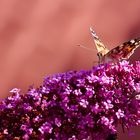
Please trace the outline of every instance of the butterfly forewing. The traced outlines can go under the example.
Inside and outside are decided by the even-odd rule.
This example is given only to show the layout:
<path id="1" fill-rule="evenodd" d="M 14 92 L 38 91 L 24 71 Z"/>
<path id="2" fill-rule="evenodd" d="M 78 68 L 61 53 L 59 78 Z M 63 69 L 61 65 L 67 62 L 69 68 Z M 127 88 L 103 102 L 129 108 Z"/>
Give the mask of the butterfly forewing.
<path id="1" fill-rule="evenodd" d="M 121 45 L 114 48 L 107 53 L 104 57 L 104 61 L 108 60 L 110 57 L 110 61 L 112 58 L 112 61 L 117 61 L 125 59 L 129 59 L 129 57 L 133 54 L 135 49 L 138 47 L 139 47 L 140 43 L 140 38 L 136 38 L 138 39 L 133 39 L 129 41 L 124 43 Z"/>
<path id="2" fill-rule="evenodd" d="M 94 40 L 96 47 L 96 48 L 98 52 L 99 53 L 103 56 L 107 53 L 109 52 L 109 48 L 108 50 L 107 48 L 102 42 L 96 34 L 94 30 L 91 28 L 90 27 L 90 31 Z"/>

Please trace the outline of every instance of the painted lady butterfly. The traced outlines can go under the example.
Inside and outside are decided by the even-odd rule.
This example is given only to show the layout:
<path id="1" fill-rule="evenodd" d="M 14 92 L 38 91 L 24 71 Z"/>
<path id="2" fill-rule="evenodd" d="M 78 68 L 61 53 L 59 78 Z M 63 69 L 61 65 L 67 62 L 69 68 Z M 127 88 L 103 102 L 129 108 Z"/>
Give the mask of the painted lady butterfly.
<path id="1" fill-rule="evenodd" d="M 133 39 L 127 42 L 123 43 L 123 44 L 112 49 L 111 50 L 107 49 L 107 48 L 101 41 L 94 31 L 93 32 L 92 28 L 90 28 L 91 33 L 94 39 L 95 44 L 98 52 L 97 54 L 99 59 L 99 64 L 104 63 L 112 62 L 114 63 L 125 59 L 129 59 L 129 57 L 133 54 L 135 49 L 140 45 L 140 38 Z"/>

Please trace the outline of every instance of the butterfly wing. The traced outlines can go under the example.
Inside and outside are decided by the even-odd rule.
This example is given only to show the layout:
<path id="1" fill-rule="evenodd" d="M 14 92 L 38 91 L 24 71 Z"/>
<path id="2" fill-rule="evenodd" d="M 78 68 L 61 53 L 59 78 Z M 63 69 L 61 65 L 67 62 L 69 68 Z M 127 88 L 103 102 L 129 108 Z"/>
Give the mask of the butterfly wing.
<path id="1" fill-rule="evenodd" d="M 107 47 L 104 45 L 96 34 L 94 30 L 90 27 L 90 31 L 94 40 L 96 47 L 97 50 L 100 56 L 104 56 L 105 54 L 109 52 L 109 48 L 108 50 Z"/>
<path id="2" fill-rule="evenodd" d="M 138 39 L 133 39 L 124 43 L 121 45 L 114 48 L 107 53 L 104 57 L 102 61 L 106 62 L 105 63 L 109 61 L 113 61 L 114 62 L 126 59 L 129 59 L 130 57 L 134 52 L 137 47 L 139 47 L 140 43 L 140 38 L 136 38 Z"/>

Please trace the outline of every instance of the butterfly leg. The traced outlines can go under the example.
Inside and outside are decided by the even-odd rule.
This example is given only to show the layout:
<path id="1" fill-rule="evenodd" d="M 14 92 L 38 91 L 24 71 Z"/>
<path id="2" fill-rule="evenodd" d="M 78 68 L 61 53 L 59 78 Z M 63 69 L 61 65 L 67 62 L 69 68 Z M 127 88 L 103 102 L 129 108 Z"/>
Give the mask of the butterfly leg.
<path id="1" fill-rule="evenodd" d="M 102 53 L 98 52 L 97 55 L 99 59 L 98 64 L 100 65 L 102 62 Z"/>

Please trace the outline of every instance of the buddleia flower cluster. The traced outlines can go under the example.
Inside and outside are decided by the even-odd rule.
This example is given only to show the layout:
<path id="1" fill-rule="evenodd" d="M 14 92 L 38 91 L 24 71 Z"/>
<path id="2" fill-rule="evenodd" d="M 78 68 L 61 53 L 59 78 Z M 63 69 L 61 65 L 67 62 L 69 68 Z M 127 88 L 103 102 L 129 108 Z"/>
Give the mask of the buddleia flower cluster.
<path id="1" fill-rule="evenodd" d="M 120 125 L 122 126 L 122 130 L 131 128 L 132 126 L 136 126 L 140 125 L 140 62 L 137 62 L 133 65 L 126 61 L 123 61 L 116 64 L 105 64 L 99 65 L 90 70 L 72 71 L 67 72 L 45 77 L 43 82 L 41 86 L 37 88 L 31 86 L 26 94 L 21 94 L 19 89 L 15 88 L 11 90 L 12 95 L 4 99 L 0 103 L 0 139 L 9 140 L 7 139 L 14 140 L 39 140 L 37 139 L 44 140 L 112 140 L 117 138 L 117 126 Z"/>

